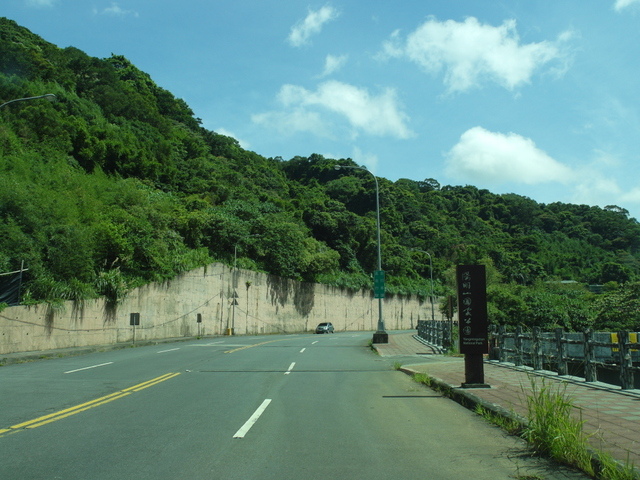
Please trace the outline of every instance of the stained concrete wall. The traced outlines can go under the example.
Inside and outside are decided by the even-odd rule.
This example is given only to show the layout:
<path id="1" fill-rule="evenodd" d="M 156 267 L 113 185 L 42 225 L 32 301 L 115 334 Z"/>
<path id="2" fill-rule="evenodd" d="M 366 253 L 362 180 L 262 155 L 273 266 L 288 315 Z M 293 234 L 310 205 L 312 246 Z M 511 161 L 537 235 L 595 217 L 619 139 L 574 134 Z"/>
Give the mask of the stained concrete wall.
<path id="1" fill-rule="evenodd" d="M 184 274 L 170 281 L 146 285 L 131 292 L 121 303 L 114 307 L 102 300 L 90 300 L 82 303 L 68 302 L 57 308 L 44 305 L 9 307 L 0 313 L 0 354 L 101 345 L 170 338 L 228 334 L 231 328 L 236 335 L 309 332 L 319 323 L 330 320 L 338 331 L 377 330 L 378 302 L 369 290 L 354 292 L 324 285 L 298 282 L 284 278 L 238 269 L 234 270 L 222 264 L 214 264 Z M 418 321 L 430 318 L 432 304 L 413 298 L 390 296 L 382 301 L 386 330 L 415 329 Z M 140 313 L 140 325 L 135 327 L 130 325 L 130 313 Z M 201 323 L 196 322 L 200 314 Z"/>

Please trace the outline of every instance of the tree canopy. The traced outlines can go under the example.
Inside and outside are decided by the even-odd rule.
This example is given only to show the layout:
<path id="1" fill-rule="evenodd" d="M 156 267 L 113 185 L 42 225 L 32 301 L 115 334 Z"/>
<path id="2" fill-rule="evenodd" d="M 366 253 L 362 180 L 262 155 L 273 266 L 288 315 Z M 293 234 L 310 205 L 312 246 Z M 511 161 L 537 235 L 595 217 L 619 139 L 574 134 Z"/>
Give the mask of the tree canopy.
<path id="1" fill-rule="evenodd" d="M 56 94 L 56 103 L 43 100 L 13 103 L 0 109 L 0 272 L 16 270 L 23 263 L 30 269 L 23 301 L 81 300 L 103 294 L 115 300 L 129 289 L 147 282 L 168 279 L 184 271 L 216 261 L 305 281 L 322 282 L 353 289 L 371 287 L 377 259 L 375 183 L 369 174 L 353 169 L 334 170 L 335 164 L 358 166 L 350 159 L 333 159 L 314 154 L 289 159 L 269 158 L 242 148 L 236 139 L 204 129 L 187 104 L 157 84 L 120 54 L 103 59 L 91 57 L 76 48 L 59 48 L 5 18 L 0 18 L 0 102 L 48 93 Z M 619 325 L 602 299 L 591 311 L 601 311 L 600 317 L 583 312 L 576 293 L 559 292 L 548 286 L 567 279 L 578 282 L 585 299 L 589 295 L 585 285 L 605 283 L 633 309 L 634 283 L 640 280 L 640 225 L 622 208 L 553 203 L 546 205 L 516 194 L 497 194 L 471 186 L 441 185 L 436 179 L 390 181 L 379 177 L 383 269 L 387 271 L 387 292 L 430 296 L 432 272 L 437 296 L 453 292 L 450 271 L 457 264 L 481 262 L 492 267 L 494 281 L 490 287 L 494 320 L 575 327 L 598 323 Z M 560 312 L 562 305 L 580 312 L 571 315 Z M 635 314 L 634 327 L 640 330 L 640 321 Z"/>

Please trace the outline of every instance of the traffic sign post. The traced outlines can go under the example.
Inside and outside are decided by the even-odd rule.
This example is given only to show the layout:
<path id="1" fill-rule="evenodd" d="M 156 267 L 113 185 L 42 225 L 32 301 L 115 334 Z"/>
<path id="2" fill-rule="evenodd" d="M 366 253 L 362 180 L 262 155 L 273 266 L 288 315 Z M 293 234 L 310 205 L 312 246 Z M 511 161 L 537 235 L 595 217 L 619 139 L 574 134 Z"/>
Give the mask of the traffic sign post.
<path id="1" fill-rule="evenodd" d="M 382 270 L 376 270 L 374 273 L 374 298 L 385 298 L 385 272 Z"/>
<path id="2" fill-rule="evenodd" d="M 230 335 L 234 335 L 235 329 L 235 307 L 239 305 L 238 301 L 237 300 L 239 297 L 237 291 L 234 289 L 232 296 L 231 295 L 232 301 L 231 303 L 232 311 L 231 325 L 227 330 L 227 334 Z"/>
<path id="3" fill-rule="evenodd" d="M 140 313 L 130 313 L 130 324 L 133 328 L 132 342 L 135 346 L 135 340 L 136 326 L 140 325 Z"/>

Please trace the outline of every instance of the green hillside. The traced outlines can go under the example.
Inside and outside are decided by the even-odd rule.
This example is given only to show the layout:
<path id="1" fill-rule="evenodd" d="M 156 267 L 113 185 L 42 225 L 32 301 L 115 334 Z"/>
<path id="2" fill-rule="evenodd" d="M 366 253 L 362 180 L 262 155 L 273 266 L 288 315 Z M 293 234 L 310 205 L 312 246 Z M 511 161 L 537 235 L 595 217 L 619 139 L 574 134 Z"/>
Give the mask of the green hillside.
<path id="1" fill-rule="evenodd" d="M 61 49 L 5 18 L 0 18 L 0 102 L 49 93 L 56 94 L 55 103 L 42 99 L 12 103 L 0 108 L 0 273 L 19 269 L 23 261 L 29 270 L 22 303 L 68 299 L 80 301 L 102 295 L 115 302 L 135 286 L 171 278 L 184 271 L 216 261 L 296 279 L 353 288 L 371 287 L 377 259 L 375 185 L 371 175 L 357 170 L 335 170 L 335 164 L 356 166 L 350 159 L 329 159 L 316 154 L 284 160 L 244 150 L 235 139 L 204 129 L 187 104 L 160 86 L 120 54 L 104 59 L 93 58 L 73 47 Z M 432 259 L 436 295 L 452 293 L 452 273 L 457 263 L 482 263 L 488 266 L 492 321 L 576 327 L 589 325 L 640 329 L 640 312 L 637 303 L 640 274 L 640 224 L 617 205 L 604 208 L 559 203 L 541 204 L 517 194 L 499 195 L 470 186 L 441 186 L 435 179 L 391 181 L 379 178 L 383 268 L 387 273 L 388 292 L 429 296 L 431 289 L 428 251 Z M 605 293 L 598 296 L 587 293 L 587 284 L 605 284 Z M 578 282 L 567 287 L 561 280 Z M 625 313 L 611 314 L 620 307 Z"/>

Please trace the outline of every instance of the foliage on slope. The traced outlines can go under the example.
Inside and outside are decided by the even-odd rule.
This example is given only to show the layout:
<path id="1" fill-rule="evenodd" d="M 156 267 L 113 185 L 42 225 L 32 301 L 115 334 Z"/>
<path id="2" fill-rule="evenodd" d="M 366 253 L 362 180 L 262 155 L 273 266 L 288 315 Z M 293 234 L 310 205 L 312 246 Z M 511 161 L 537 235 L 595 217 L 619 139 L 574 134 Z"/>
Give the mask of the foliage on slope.
<path id="1" fill-rule="evenodd" d="M 375 184 L 369 174 L 354 169 L 335 171 L 335 163 L 356 166 L 350 159 L 330 159 L 314 154 L 285 161 L 244 150 L 235 139 L 204 129 L 187 104 L 159 86 L 120 54 L 98 60 L 72 47 L 60 49 L 7 19 L 0 18 L 0 100 L 54 93 L 58 101 L 16 102 L 0 110 L 0 272 L 18 269 L 23 260 L 30 271 L 25 300 L 83 299 L 102 294 L 116 300 L 133 286 L 164 279 L 212 261 L 237 262 L 238 266 L 303 280 L 324 282 L 354 289 L 371 286 L 371 271 L 376 268 Z M 515 194 L 499 195 L 470 186 L 440 186 L 436 180 L 379 179 L 383 261 L 390 293 L 430 294 L 431 259 L 437 295 L 450 292 L 453 265 L 465 263 L 485 263 L 491 273 L 490 292 L 494 317 L 512 323 L 531 323 L 547 299 L 547 323 L 578 327 L 598 321 L 594 315 L 582 312 L 579 294 L 558 293 L 544 281 L 573 280 L 585 284 L 631 285 L 639 279 L 640 225 L 619 207 L 594 207 L 557 203 L 545 205 Z M 570 318 L 557 312 L 571 308 Z M 609 288 L 621 296 L 621 288 Z M 514 308 L 524 301 L 525 309 Z"/>

